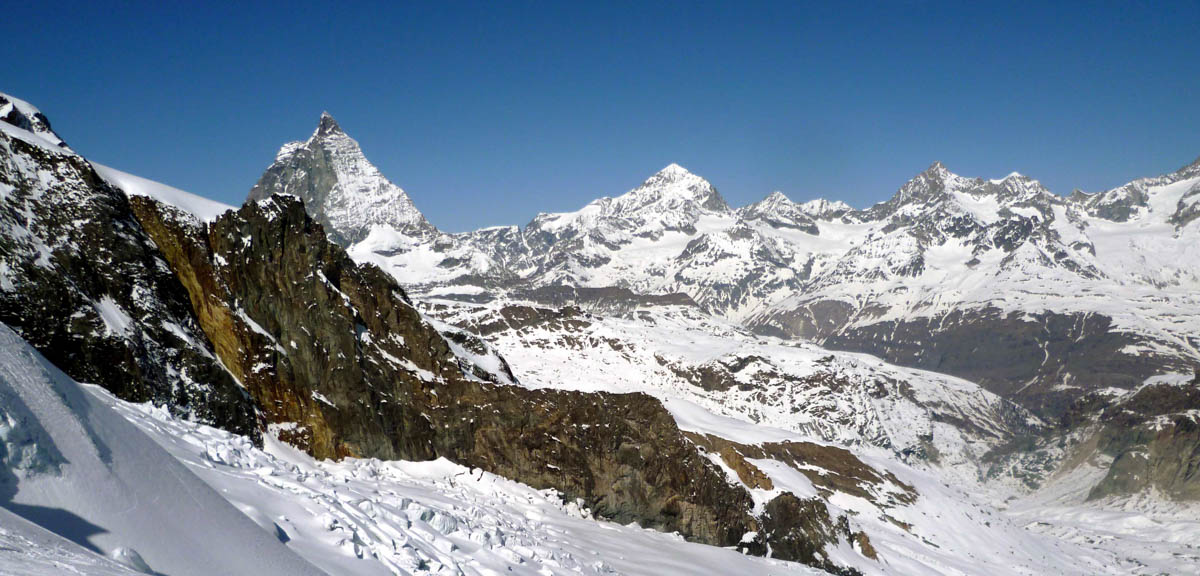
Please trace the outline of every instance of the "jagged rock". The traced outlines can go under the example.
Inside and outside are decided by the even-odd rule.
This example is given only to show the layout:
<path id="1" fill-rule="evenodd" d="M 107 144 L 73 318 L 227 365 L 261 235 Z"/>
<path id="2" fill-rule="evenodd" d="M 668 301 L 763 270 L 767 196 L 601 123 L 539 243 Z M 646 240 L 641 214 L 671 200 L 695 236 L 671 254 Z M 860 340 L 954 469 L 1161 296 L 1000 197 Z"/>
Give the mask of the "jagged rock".
<path id="1" fill-rule="evenodd" d="M 76 380 L 98 384 L 129 401 L 153 403 L 238 433 L 259 438 L 253 402 L 215 359 L 198 326 L 185 292 L 131 212 L 124 194 L 104 180 L 87 161 L 58 144 L 44 117 L 37 115 L 0 132 L 0 320 L 20 333 L 23 338 Z M 37 137 L 24 128 L 43 131 Z"/>
<path id="2" fill-rule="evenodd" d="M 1090 492 L 1089 498 L 1136 493 L 1152 489 L 1174 498 L 1195 500 L 1200 499 L 1200 376 L 1192 383 L 1147 385 L 1103 410 L 1099 419 L 1102 425 L 1095 442 L 1097 452 L 1114 458 L 1106 475 Z"/>
<path id="3" fill-rule="evenodd" d="M 216 347 L 225 362 L 241 375 L 270 423 L 317 457 L 361 456 L 394 459 L 427 459 L 442 456 L 542 488 L 556 488 L 568 499 L 581 498 L 599 516 L 680 533 L 693 540 L 718 545 L 735 545 L 758 525 L 749 493 L 730 482 L 678 429 L 671 415 L 656 400 L 641 394 L 585 393 L 529 389 L 480 381 L 436 329 L 423 319 L 394 280 L 372 266 L 356 266 L 323 232 L 294 197 L 276 196 L 248 204 L 205 225 L 150 199 L 134 199 L 137 214 L 161 247 L 198 307 L 198 316 L 209 339 L 238 343 Z"/>

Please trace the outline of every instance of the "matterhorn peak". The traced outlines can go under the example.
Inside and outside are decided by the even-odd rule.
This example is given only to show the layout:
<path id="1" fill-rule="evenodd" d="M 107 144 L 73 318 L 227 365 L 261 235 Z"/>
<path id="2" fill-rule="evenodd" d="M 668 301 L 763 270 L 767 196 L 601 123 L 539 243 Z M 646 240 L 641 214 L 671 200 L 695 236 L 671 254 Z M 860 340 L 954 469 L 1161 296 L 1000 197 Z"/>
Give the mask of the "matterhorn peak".
<path id="1" fill-rule="evenodd" d="M 249 200 L 259 200 L 275 194 L 292 194 L 302 199 L 309 214 L 324 226 L 331 237 L 340 244 L 347 245 L 363 240 L 374 227 L 390 228 L 413 236 L 424 236 L 436 232 L 402 189 L 386 179 L 375 166 L 368 161 L 356 141 L 347 135 L 329 112 L 323 112 L 313 136 L 307 141 L 288 143 L 281 148 L 274 163 L 268 168 L 249 194 Z"/>
<path id="2" fill-rule="evenodd" d="M 344 134 L 344 133 L 337 122 L 329 112 L 323 111 L 320 117 L 317 129 L 314 134 L 314 137 L 324 136 L 332 134 Z"/>

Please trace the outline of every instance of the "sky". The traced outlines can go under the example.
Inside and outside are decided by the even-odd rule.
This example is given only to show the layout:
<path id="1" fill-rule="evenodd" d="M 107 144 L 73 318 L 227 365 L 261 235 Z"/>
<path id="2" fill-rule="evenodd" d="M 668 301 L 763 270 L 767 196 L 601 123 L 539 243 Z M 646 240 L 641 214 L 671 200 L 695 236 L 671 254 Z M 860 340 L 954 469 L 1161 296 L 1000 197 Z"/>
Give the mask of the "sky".
<path id="1" fill-rule="evenodd" d="M 598 197 L 620 195 L 673 161 L 706 178 L 735 206 L 751 203 L 778 189 L 797 202 L 823 196 L 863 207 L 887 199 L 907 180 L 937 160 L 960 175 L 996 178 L 1017 171 L 1039 179 L 1057 193 L 1105 190 L 1136 178 L 1170 172 L 1200 157 L 1200 2 L 1037 3 L 939 2 L 527 2 L 249 3 L 249 7 L 182 2 L 25 2 L 6 5 L 0 27 L 0 89 L 39 106 L 69 145 L 89 159 L 228 203 L 239 204 L 284 142 L 308 138 L 323 111 L 329 111 L 387 177 L 406 190 L 430 221 L 447 232 L 527 222 L 539 212 L 571 211 Z"/>

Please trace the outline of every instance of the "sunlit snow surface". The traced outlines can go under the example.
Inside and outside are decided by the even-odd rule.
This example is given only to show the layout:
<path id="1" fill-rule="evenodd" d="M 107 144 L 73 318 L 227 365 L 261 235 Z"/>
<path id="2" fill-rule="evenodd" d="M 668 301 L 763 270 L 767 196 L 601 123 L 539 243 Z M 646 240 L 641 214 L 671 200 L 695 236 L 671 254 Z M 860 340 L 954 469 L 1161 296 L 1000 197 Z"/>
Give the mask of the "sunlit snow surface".
<path id="1" fill-rule="evenodd" d="M 234 210 L 234 207 L 153 181 L 98 164 L 92 163 L 93 168 L 107 181 L 131 196 L 146 196 L 190 213 L 205 221 L 210 221 L 227 211 Z"/>
<path id="2" fill-rule="evenodd" d="M 247 439 L 205 426 L 179 421 L 160 409 L 118 401 L 97 388 L 91 388 L 261 526 L 313 564 L 332 574 L 466 574 L 471 575 L 534 574 L 821 574 L 802 565 L 740 555 L 735 551 L 685 542 L 676 535 L 593 520 L 575 504 L 564 504 L 552 491 L 539 491 L 476 469 L 472 470 L 442 459 L 428 462 L 386 462 L 375 460 L 316 461 L 268 436 L 265 451 L 254 448 Z"/>
<path id="3" fill-rule="evenodd" d="M 727 574 L 820 574 L 800 565 L 741 555 L 733 551 L 684 542 L 678 536 L 588 519 L 586 510 L 562 501 L 554 494 L 447 462 L 316 461 L 268 437 L 265 451 L 253 448 L 247 440 L 210 427 L 179 421 L 160 409 L 117 401 L 96 387 L 88 390 L 104 399 L 271 534 L 276 534 L 301 556 L 331 574 L 633 574 L 656 575 Z M 892 519 L 911 524 L 910 532 L 879 516 L 880 510 L 869 502 L 843 494 L 832 497 L 833 510 L 852 511 L 854 522 L 867 530 L 882 559 L 877 563 L 864 559 L 845 545 L 831 552 L 835 560 L 872 574 L 1069 574 L 1190 573 L 1200 527 L 1195 512 L 1156 500 L 1124 509 L 1099 504 L 1044 507 L 1038 498 L 1010 500 L 1011 513 L 1005 513 L 966 486 L 950 485 L 934 472 L 913 470 L 878 451 L 859 452 L 869 464 L 892 470 L 922 495 L 914 505 L 887 510 Z M 811 485 L 791 468 L 765 460 L 759 463 L 780 488 L 804 495 Z M 735 430 L 739 423 L 692 408 L 687 419 L 691 427 L 710 432 Z M 759 433 L 777 439 L 795 436 L 761 426 Z M 1090 525 L 1088 520 L 1117 518 L 1121 523 Z"/>
<path id="4" fill-rule="evenodd" d="M 239 566 L 277 556 L 284 547 L 329 574 L 814 574 L 809 568 L 686 542 L 677 536 L 588 519 L 586 511 L 549 493 L 441 460 L 421 463 L 354 460 L 318 462 L 270 438 L 264 451 L 253 447 L 248 439 L 172 417 L 165 410 L 122 402 L 96 387 L 74 385 L 8 331 L 0 361 L 0 379 L 8 391 L 19 390 L 22 403 L 4 402 L 6 454 L 23 454 L 16 502 L 67 507 L 104 530 L 87 541 L 109 555 L 129 545 L 153 567 L 171 574 L 212 573 L 212 546 L 220 546 L 220 561 Z M 1079 504 L 1048 491 L 1049 505 L 1035 498 L 1008 501 L 1009 513 L 1000 511 L 987 494 L 970 494 L 971 486 L 901 464 L 881 449 L 863 448 L 856 451 L 870 465 L 891 471 L 921 494 L 914 504 L 882 509 L 872 502 L 837 492 L 828 499 L 833 514 L 848 513 L 855 528 L 866 530 L 881 559 L 875 563 L 844 544 L 829 551 L 834 561 L 873 574 L 1077 574 L 1186 573 L 1194 567 L 1195 542 L 1200 533 L 1195 514 L 1151 498 L 1113 505 Z M 5 513 L 0 518 L 0 574 L 58 574 L 72 566 L 87 574 L 122 574 L 115 564 Z M 793 438 L 794 433 L 711 413 L 693 404 L 675 404 L 670 407 L 685 428 L 751 441 Z M 756 461 L 781 489 L 808 496 L 814 491 L 804 477 L 772 461 Z M 201 480 L 210 487 L 236 507 L 230 516 L 211 503 L 191 509 Z M 196 555 L 163 548 L 163 538 L 187 545 Z M 108 457 L 87 455 L 97 439 L 112 450 Z M 28 432 L 31 424 L 44 427 L 52 440 Z M 60 475 L 46 472 L 55 462 L 63 467 Z M 263 557 L 265 543 L 276 550 Z M 62 464 L 53 449 L 70 460 Z"/>

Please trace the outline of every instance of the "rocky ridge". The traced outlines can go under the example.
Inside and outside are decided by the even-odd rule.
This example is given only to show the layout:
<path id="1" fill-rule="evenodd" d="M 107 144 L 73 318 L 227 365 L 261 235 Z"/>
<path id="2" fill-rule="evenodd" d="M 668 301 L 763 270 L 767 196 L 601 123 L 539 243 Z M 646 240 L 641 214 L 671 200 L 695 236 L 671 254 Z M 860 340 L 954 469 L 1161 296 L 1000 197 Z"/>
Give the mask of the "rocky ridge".
<path id="1" fill-rule="evenodd" d="M 0 319 L 76 380 L 101 384 L 124 399 L 168 405 L 176 414 L 187 415 L 254 438 L 260 433 L 254 403 L 218 361 L 200 329 L 187 298 L 151 240 L 133 216 L 125 194 L 105 181 L 87 161 L 63 146 L 41 114 L 14 116 L 10 112 L 0 124 Z M 4 97 L 16 110 L 31 109 L 17 100 Z"/>

